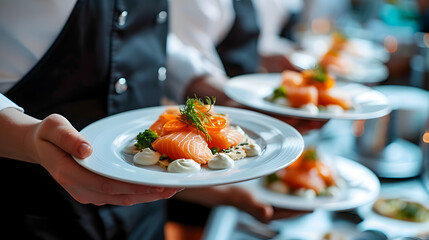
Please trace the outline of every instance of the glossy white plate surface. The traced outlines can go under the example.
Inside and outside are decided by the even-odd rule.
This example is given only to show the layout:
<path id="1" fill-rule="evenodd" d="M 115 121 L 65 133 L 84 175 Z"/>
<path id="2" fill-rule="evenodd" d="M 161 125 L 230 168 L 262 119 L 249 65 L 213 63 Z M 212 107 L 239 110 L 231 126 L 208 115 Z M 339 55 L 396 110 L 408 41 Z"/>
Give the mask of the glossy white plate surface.
<path id="1" fill-rule="evenodd" d="M 362 165 L 352 160 L 343 157 L 333 156 L 329 162 L 329 165 L 336 169 L 339 175 L 345 182 L 345 186 L 341 188 L 338 196 L 332 197 L 317 197 L 313 199 L 292 195 L 277 193 L 267 189 L 264 185 L 264 178 L 257 179 L 239 184 L 240 185 L 250 190 L 257 198 L 274 206 L 283 208 L 301 210 L 309 210 L 322 209 L 336 211 L 352 209 L 369 203 L 375 201 L 380 191 L 380 182 L 373 172 Z"/>
<path id="2" fill-rule="evenodd" d="M 127 182 L 155 186 L 178 187 L 194 187 L 218 185 L 243 181 L 260 177 L 276 171 L 290 164 L 297 159 L 303 150 L 304 143 L 301 135 L 291 126 L 274 118 L 258 113 L 241 109 L 216 106 L 216 112 L 227 114 L 232 120 L 231 124 L 239 126 L 262 147 L 262 155 L 246 158 L 235 161 L 235 165 L 232 169 L 214 170 L 204 167 L 197 173 L 170 173 L 157 165 L 151 166 L 144 166 L 134 165 L 131 154 L 124 153 L 124 148 L 139 133 L 150 127 L 164 111 L 166 107 L 154 107 L 130 111 L 108 117 L 95 122 L 84 128 L 81 132 L 93 146 L 93 154 L 84 160 L 76 159 L 76 161 L 86 168 L 94 172 L 107 177 Z"/>
<path id="3" fill-rule="evenodd" d="M 354 83 L 341 82 L 337 81 L 335 88 L 344 92 L 350 96 L 354 109 L 345 111 L 341 113 L 322 112 L 314 113 L 298 108 L 293 108 L 271 102 L 265 99 L 271 95 L 274 89 L 279 87 L 281 83 L 281 74 L 250 74 L 234 77 L 228 81 L 224 89 L 225 93 L 234 100 L 244 105 L 266 112 L 289 116 L 318 119 L 340 119 L 355 120 L 376 118 L 388 114 L 391 110 L 387 99 L 382 93 L 360 84 Z"/>

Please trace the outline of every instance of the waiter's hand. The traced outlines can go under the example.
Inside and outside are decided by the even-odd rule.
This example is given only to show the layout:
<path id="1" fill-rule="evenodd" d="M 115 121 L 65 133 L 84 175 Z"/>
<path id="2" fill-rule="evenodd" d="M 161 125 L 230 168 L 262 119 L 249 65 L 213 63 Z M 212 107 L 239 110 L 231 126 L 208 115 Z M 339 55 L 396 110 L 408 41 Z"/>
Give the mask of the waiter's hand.
<path id="1" fill-rule="evenodd" d="M 253 216 L 257 220 L 264 223 L 268 223 L 273 220 L 294 218 L 303 215 L 313 212 L 311 211 L 305 211 L 273 207 L 272 205 L 259 201 L 252 193 L 243 188 L 237 187 L 231 187 L 228 189 L 230 198 L 230 205 L 234 206 L 242 211 L 246 212 Z"/>
<path id="2" fill-rule="evenodd" d="M 249 214 L 259 221 L 264 223 L 268 223 L 272 220 L 296 217 L 305 214 L 310 213 L 310 211 L 303 211 L 287 209 L 280 209 L 258 200 L 256 196 L 244 188 L 238 186 L 227 185 L 223 186 L 199 188 L 189 188 L 175 195 L 175 198 L 186 201 L 209 207 L 213 207 L 221 205 L 229 205 Z"/>
<path id="3" fill-rule="evenodd" d="M 92 148 L 88 141 L 62 116 L 55 114 L 49 116 L 41 121 L 31 117 L 15 109 L 5 109 L 0 112 L 0 129 L 2 133 L 0 137 L 0 155 L 6 157 L 39 164 L 44 167 L 57 182 L 76 200 L 81 203 L 91 203 L 97 205 L 109 204 L 120 205 L 132 205 L 137 203 L 148 202 L 168 198 L 175 194 L 178 189 L 145 186 L 127 183 L 110 179 L 94 173 L 80 166 L 70 155 L 83 159 L 90 156 L 92 152 Z"/>
<path id="4" fill-rule="evenodd" d="M 281 73 L 281 72 L 286 70 L 299 71 L 299 69 L 295 67 L 285 55 L 264 55 L 260 57 L 261 68 L 260 72 L 275 73 Z"/>

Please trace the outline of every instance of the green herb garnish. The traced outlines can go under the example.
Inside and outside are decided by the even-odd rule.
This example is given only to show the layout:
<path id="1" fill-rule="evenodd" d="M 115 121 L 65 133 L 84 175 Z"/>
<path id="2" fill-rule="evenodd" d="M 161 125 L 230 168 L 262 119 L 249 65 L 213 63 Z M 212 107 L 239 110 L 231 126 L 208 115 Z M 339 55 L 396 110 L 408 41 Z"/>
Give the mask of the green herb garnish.
<path id="1" fill-rule="evenodd" d="M 305 151 L 303 155 L 304 160 L 309 161 L 317 161 L 319 159 L 315 148 L 313 147 L 311 147 L 306 150 Z"/>
<path id="2" fill-rule="evenodd" d="M 277 88 L 273 91 L 272 100 L 276 100 L 275 99 L 283 97 L 286 98 L 287 95 L 285 86 L 281 86 Z"/>
<path id="3" fill-rule="evenodd" d="M 200 99 L 195 96 L 194 98 L 188 98 L 186 102 L 184 107 L 180 109 L 181 116 L 177 119 L 189 125 L 195 127 L 199 131 L 200 131 L 206 136 L 207 140 L 211 140 L 211 137 L 208 133 L 206 126 L 210 121 L 211 114 L 209 112 L 214 104 L 216 99 L 217 98 L 211 97 L 213 98 L 207 97 L 205 99 L 205 103 Z M 208 109 L 204 106 L 209 105 Z"/>
<path id="4" fill-rule="evenodd" d="M 280 180 L 279 176 L 275 173 L 273 173 L 267 176 L 266 177 L 266 182 L 270 184 L 271 183 L 273 183 Z"/>
<path id="5" fill-rule="evenodd" d="M 328 77 L 327 76 L 327 72 L 324 67 L 323 67 L 319 64 L 318 64 L 310 70 L 314 72 L 313 80 L 320 82 L 324 82 L 326 81 Z"/>
<path id="6" fill-rule="evenodd" d="M 136 148 L 140 150 L 142 150 L 146 148 L 150 148 L 150 149 L 154 150 L 152 147 L 152 142 L 154 142 L 158 137 L 157 133 L 149 129 L 147 129 L 143 132 L 141 132 L 137 135 L 136 140 L 137 138 L 137 142 L 135 145 Z"/>
<path id="7" fill-rule="evenodd" d="M 213 155 L 219 152 L 220 151 L 219 147 L 214 147 L 210 149 L 212 150 L 211 151 Z"/>

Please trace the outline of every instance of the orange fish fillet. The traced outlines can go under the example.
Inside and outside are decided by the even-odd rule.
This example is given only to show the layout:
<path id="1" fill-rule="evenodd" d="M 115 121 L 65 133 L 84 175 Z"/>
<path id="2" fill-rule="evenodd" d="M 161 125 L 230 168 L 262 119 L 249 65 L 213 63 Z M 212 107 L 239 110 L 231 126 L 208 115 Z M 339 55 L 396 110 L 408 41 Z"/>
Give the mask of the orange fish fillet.
<path id="1" fill-rule="evenodd" d="M 304 80 L 300 72 L 299 72 L 287 70 L 283 71 L 281 75 L 282 79 L 282 85 L 289 86 L 295 86 L 293 87 L 303 86 L 304 84 Z"/>
<path id="2" fill-rule="evenodd" d="M 348 96 L 344 93 L 339 91 L 331 90 L 326 90 L 324 91 L 319 91 L 318 100 L 319 105 L 321 105 L 326 106 L 332 104 L 334 105 L 338 105 L 345 110 L 349 109 L 351 106 L 350 100 Z"/>
<path id="3" fill-rule="evenodd" d="M 314 190 L 317 194 L 323 191 L 327 186 L 325 182 L 323 180 L 319 175 L 316 169 L 306 170 L 308 171 L 297 168 L 294 168 L 290 169 L 285 169 L 284 174 L 281 178 L 287 185 L 295 189 L 305 188 Z"/>
<path id="4" fill-rule="evenodd" d="M 164 124 L 169 121 L 175 119 L 177 119 L 177 117 L 180 113 L 178 109 L 179 108 L 167 108 L 165 112 L 159 116 L 159 118 L 148 128 L 151 130 L 157 133 L 159 137 L 165 134 L 163 130 Z"/>
<path id="5" fill-rule="evenodd" d="M 212 139 L 209 143 L 209 148 L 217 147 L 220 149 L 227 149 L 233 146 L 235 146 L 242 142 L 243 138 L 243 135 L 239 132 L 229 127 L 227 127 L 217 132 L 211 133 L 209 133 Z"/>
<path id="6" fill-rule="evenodd" d="M 317 106 L 318 104 L 318 92 L 316 87 L 314 86 L 310 86 L 294 87 L 290 86 L 286 89 L 287 93 L 289 102 L 292 107 L 296 107 L 298 108 L 306 104 L 312 103 L 313 104 Z"/>
<path id="7" fill-rule="evenodd" d="M 213 156 L 212 152 L 208 147 L 208 145 L 203 136 L 196 131 L 181 131 L 165 135 L 160 137 L 152 143 L 152 147 L 157 151 L 163 154 L 167 155 L 172 159 L 178 159 L 183 158 L 188 159 L 192 159 L 198 163 L 202 164 L 206 164 Z"/>

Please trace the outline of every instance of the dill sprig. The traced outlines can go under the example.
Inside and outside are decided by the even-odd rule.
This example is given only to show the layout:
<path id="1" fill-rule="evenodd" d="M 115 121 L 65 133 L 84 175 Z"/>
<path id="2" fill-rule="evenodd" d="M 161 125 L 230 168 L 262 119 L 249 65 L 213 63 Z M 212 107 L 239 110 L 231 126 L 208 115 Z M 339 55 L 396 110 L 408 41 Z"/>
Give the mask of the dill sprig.
<path id="1" fill-rule="evenodd" d="M 183 122 L 189 125 L 194 127 L 201 132 L 206 136 L 207 140 L 211 140 L 211 136 L 209 134 L 207 130 L 206 125 L 210 123 L 210 119 L 211 115 L 209 112 L 214 104 L 216 99 L 216 98 L 205 97 L 205 103 L 200 99 L 196 96 L 193 98 L 188 98 L 183 108 L 180 108 L 181 115 L 178 119 Z M 209 105 L 208 109 L 204 106 Z"/>
<path id="2" fill-rule="evenodd" d="M 313 71 L 314 77 L 313 75 L 313 80 L 320 82 L 322 82 L 322 83 L 326 81 L 328 77 L 327 76 L 327 72 L 325 68 L 319 64 L 316 64 L 311 70 Z"/>

